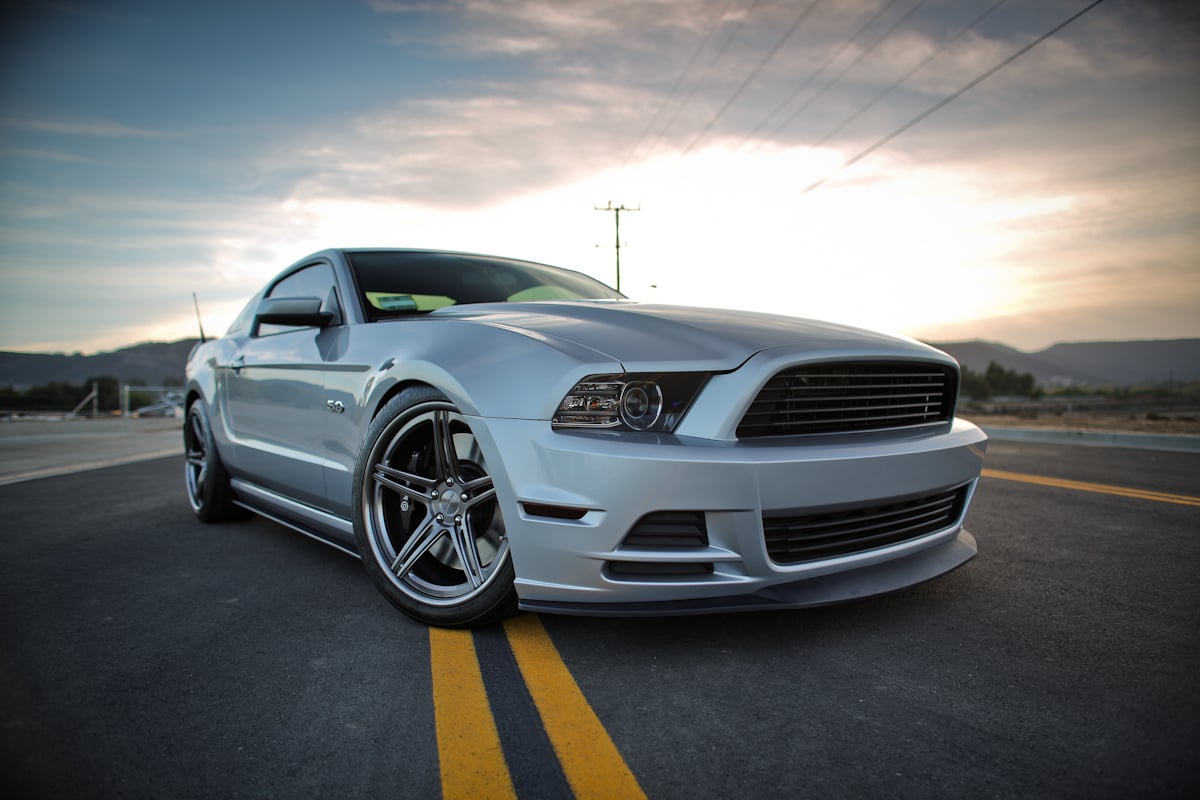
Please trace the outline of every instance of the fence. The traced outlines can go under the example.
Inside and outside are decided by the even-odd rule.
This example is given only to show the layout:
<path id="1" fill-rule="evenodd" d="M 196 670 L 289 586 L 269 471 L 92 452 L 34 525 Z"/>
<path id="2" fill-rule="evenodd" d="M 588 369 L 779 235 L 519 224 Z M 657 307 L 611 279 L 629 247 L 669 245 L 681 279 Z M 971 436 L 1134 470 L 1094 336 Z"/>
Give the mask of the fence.
<path id="1" fill-rule="evenodd" d="M 123 417 L 161 416 L 182 418 L 183 414 L 184 390 L 180 387 L 159 387 L 122 385 L 121 390 L 121 413 Z M 131 409 L 131 400 L 136 401 L 135 407 Z"/>

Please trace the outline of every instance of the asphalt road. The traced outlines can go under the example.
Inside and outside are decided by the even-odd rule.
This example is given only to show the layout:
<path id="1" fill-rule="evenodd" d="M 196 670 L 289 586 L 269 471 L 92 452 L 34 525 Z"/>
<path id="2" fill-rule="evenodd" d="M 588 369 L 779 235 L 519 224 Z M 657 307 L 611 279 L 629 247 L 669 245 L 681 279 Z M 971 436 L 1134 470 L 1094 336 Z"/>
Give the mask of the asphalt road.
<path id="1" fill-rule="evenodd" d="M 1200 786 L 1200 506 L 985 476 L 968 519 L 981 555 L 954 574 L 889 597 L 825 609 L 655 620 L 540 617 L 559 654 L 647 797 L 803 797 L 1020 798 L 1193 797 Z M 209 527 L 195 522 L 183 497 L 180 460 L 174 457 L 0 487 L 5 555 L 0 561 L 0 774 L 7 797 L 341 797 L 438 798 L 442 794 L 427 630 L 397 614 L 376 592 L 355 560 L 263 519 Z M 1200 494 L 1200 455 L 998 442 L 989 448 L 988 469 L 1195 497 Z M 566 792 L 528 699 L 515 669 L 504 669 L 504 639 L 493 630 L 474 635 L 502 738 L 522 797 L 554 797 Z"/>

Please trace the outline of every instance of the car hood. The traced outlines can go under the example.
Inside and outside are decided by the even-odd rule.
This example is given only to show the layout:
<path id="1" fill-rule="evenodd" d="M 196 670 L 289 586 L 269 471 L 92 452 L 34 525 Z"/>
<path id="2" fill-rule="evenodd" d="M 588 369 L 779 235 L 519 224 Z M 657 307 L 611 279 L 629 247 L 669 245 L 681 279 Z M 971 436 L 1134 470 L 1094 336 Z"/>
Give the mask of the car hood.
<path id="1" fill-rule="evenodd" d="M 950 361 L 949 357 L 916 341 L 820 321 L 753 312 L 639 303 L 628 301 L 549 302 L 486 304 L 443 308 L 430 316 L 459 319 L 518 332 L 566 350 L 582 347 L 621 363 L 627 371 L 684 369 L 714 371 L 735 369 L 756 353 L 773 348 L 794 348 L 813 358 L 916 357 Z"/>

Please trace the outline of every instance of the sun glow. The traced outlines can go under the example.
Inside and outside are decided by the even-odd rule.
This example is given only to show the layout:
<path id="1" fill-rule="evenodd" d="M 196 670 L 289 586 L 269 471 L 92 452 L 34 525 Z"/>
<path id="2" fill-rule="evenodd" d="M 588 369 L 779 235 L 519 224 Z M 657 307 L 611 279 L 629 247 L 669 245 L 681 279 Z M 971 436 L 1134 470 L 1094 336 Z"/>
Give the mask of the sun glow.
<path id="1" fill-rule="evenodd" d="M 982 318 L 1017 315 L 1033 301 L 1024 281 L 1029 269 L 1014 260 L 1041 228 L 1036 222 L 1069 206 L 1071 198 L 1013 199 L 1012 194 L 987 193 L 980 176 L 890 163 L 883 157 L 807 194 L 801 189 L 840 163 L 838 153 L 804 149 L 742 153 L 729 149 L 713 148 L 688 158 L 661 158 L 479 209 L 444 209 L 411 202 L 339 199 L 298 193 L 275 211 L 274 228 L 290 235 L 269 243 L 227 242 L 217 270 L 229 281 L 244 283 L 247 297 L 280 269 L 311 251 L 326 247 L 397 246 L 453 249 L 520 257 L 577 269 L 614 285 L 613 214 L 594 211 L 609 201 L 642 207 L 622 216 L 621 290 L 636 300 L 752 310 L 816 318 L 912 336 Z M 222 303 L 206 310 L 206 325 L 223 331 L 243 302 Z M 194 320 L 180 319 L 181 329 L 194 330 Z"/>

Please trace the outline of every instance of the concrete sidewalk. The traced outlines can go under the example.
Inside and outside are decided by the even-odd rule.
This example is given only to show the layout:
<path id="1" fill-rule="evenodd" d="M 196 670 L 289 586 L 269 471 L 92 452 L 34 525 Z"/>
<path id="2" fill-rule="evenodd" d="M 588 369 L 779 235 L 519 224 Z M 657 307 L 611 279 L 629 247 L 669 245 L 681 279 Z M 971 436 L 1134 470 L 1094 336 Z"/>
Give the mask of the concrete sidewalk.
<path id="1" fill-rule="evenodd" d="M 109 417 L 97 419 L 80 418 L 60 421 L 15 419 L 0 421 L 0 485 L 167 456 L 183 454 L 182 430 L 183 420 L 172 418 L 129 419 Z"/>

